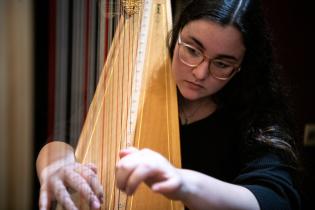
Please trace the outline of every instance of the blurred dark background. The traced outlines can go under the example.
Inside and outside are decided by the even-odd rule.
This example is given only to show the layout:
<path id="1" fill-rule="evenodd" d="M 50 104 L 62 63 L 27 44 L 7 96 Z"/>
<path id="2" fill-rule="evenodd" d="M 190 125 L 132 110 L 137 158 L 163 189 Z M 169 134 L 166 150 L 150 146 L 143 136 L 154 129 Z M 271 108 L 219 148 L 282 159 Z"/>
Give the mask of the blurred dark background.
<path id="1" fill-rule="evenodd" d="M 287 0 L 279 0 L 275 1 L 269 0 L 265 0 L 266 13 L 269 24 L 272 29 L 274 40 L 274 44 L 278 58 L 278 62 L 282 65 L 287 81 L 292 89 L 292 103 L 296 112 L 297 124 L 299 137 L 297 145 L 300 153 L 301 165 L 301 192 L 303 200 L 304 209 L 315 209 L 315 192 L 315 145 L 306 145 L 304 142 L 304 133 L 306 124 L 315 124 L 315 85 L 314 81 L 315 77 L 314 66 L 314 39 L 315 35 L 314 30 L 314 25 L 315 15 L 309 1 L 303 0 L 299 1 Z"/>

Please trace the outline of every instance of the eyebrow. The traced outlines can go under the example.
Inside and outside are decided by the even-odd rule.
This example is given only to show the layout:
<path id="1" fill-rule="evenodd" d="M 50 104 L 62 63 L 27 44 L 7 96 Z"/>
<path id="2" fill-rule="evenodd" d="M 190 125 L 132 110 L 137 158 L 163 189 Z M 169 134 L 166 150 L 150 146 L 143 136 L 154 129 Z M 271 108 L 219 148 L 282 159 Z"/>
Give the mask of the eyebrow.
<path id="1" fill-rule="evenodd" d="M 194 41 L 192 42 L 195 42 L 198 46 L 204 50 L 205 50 L 205 48 L 201 42 L 197 39 L 195 37 L 189 36 L 190 39 Z"/>
<path id="2" fill-rule="evenodd" d="M 235 57 L 231 55 L 223 54 L 220 54 L 214 58 L 217 59 L 227 59 L 237 61 L 239 60 Z M 197 39 L 195 37 L 189 36 L 190 39 L 193 40 L 194 43 L 198 45 L 201 49 L 205 51 L 205 48 L 201 42 Z"/>
<path id="3" fill-rule="evenodd" d="M 237 61 L 239 60 L 235 57 L 231 55 L 221 54 L 220 54 L 215 58 L 218 59 L 227 59 Z"/>

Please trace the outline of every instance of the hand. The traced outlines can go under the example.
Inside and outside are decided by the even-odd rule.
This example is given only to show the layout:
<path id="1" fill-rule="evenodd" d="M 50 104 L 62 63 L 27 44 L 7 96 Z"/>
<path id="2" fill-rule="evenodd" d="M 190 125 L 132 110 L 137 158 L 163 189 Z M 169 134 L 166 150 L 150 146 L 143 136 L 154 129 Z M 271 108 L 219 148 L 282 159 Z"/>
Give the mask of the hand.
<path id="1" fill-rule="evenodd" d="M 65 209 L 70 210 L 74 210 L 78 209 L 73 202 L 70 196 L 68 189 L 81 193 L 80 194 L 83 198 L 88 201 L 92 209 L 99 209 L 101 204 L 103 201 L 103 188 L 96 174 L 97 172 L 96 166 L 93 164 L 82 164 L 74 162 L 75 163 L 69 163 L 65 165 L 59 163 L 55 163 L 49 166 L 43 170 L 41 178 L 41 182 L 40 195 L 39 202 L 40 210 L 46 210 L 50 209 L 53 200 L 57 200 Z"/>
<path id="2" fill-rule="evenodd" d="M 171 199 L 180 199 L 182 188 L 182 178 L 177 168 L 170 164 L 168 160 L 161 155 L 149 149 L 145 149 L 139 150 L 135 148 L 128 148 L 121 151 L 119 155 L 121 159 L 116 166 L 116 172 L 117 184 L 118 188 L 124 191 L 129 195 L 133 194 L 141 182 L 145 182 L 153 191 L 160 193 L 166 196 Z"/>

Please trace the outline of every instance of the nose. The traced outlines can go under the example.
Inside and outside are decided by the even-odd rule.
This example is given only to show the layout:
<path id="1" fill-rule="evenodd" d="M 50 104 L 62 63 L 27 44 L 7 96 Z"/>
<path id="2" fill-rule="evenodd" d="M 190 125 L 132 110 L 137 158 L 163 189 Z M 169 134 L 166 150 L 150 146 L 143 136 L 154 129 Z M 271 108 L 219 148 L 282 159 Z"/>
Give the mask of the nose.
<path id="1" fill-rule="evenodd" d="M 209 75 L 209 62 L 205 60 L 206 61 L 204 61 L 196 67 L 193 68 L 192 72 L 194 76 L 197 80 L 202 80 L 206 79 Z"/>

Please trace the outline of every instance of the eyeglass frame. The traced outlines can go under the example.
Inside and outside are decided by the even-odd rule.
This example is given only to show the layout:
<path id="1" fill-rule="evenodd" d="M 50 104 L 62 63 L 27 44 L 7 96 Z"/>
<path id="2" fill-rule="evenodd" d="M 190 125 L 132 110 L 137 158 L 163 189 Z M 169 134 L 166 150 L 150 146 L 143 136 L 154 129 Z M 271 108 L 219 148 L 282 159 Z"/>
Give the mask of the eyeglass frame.
<path id="1" fill-rule="evenodd" d="M 193 46 L 182 41 L 181 38 L 180 34 L 179 33 L 177 42 L 180 48 L 181 44 L 183 46 L 188 47 L 200 52 L 200 53 L 203 57 L 203 59 L 199 62 L 201 63 L 195 64 L 190 64 L 183 60 L 179 54 L 179 48 L 178 51 L 178 57 L 181 62 L 186 65 L 190 67 L 196 67 L 198 66 L 206 60 L 210 61 L 209 62 L 209 67 L 208 69 L 210 74 L 215 78 L 221 80 L 227 80 L 234 76 L 235 74 L 241 70 L 241 68 L 240 66 L 236 67 L 232 65 L 230 66 L 234 68 L 233 69 L 231 75 L 228 77 L 227 78 L 219 77 L 215 75 L 211 72 L 211 68 L 210 67 L 213 60 L 218 59 L 216 58 L 210 58 L 206 55 L 200 50 Z"/>

